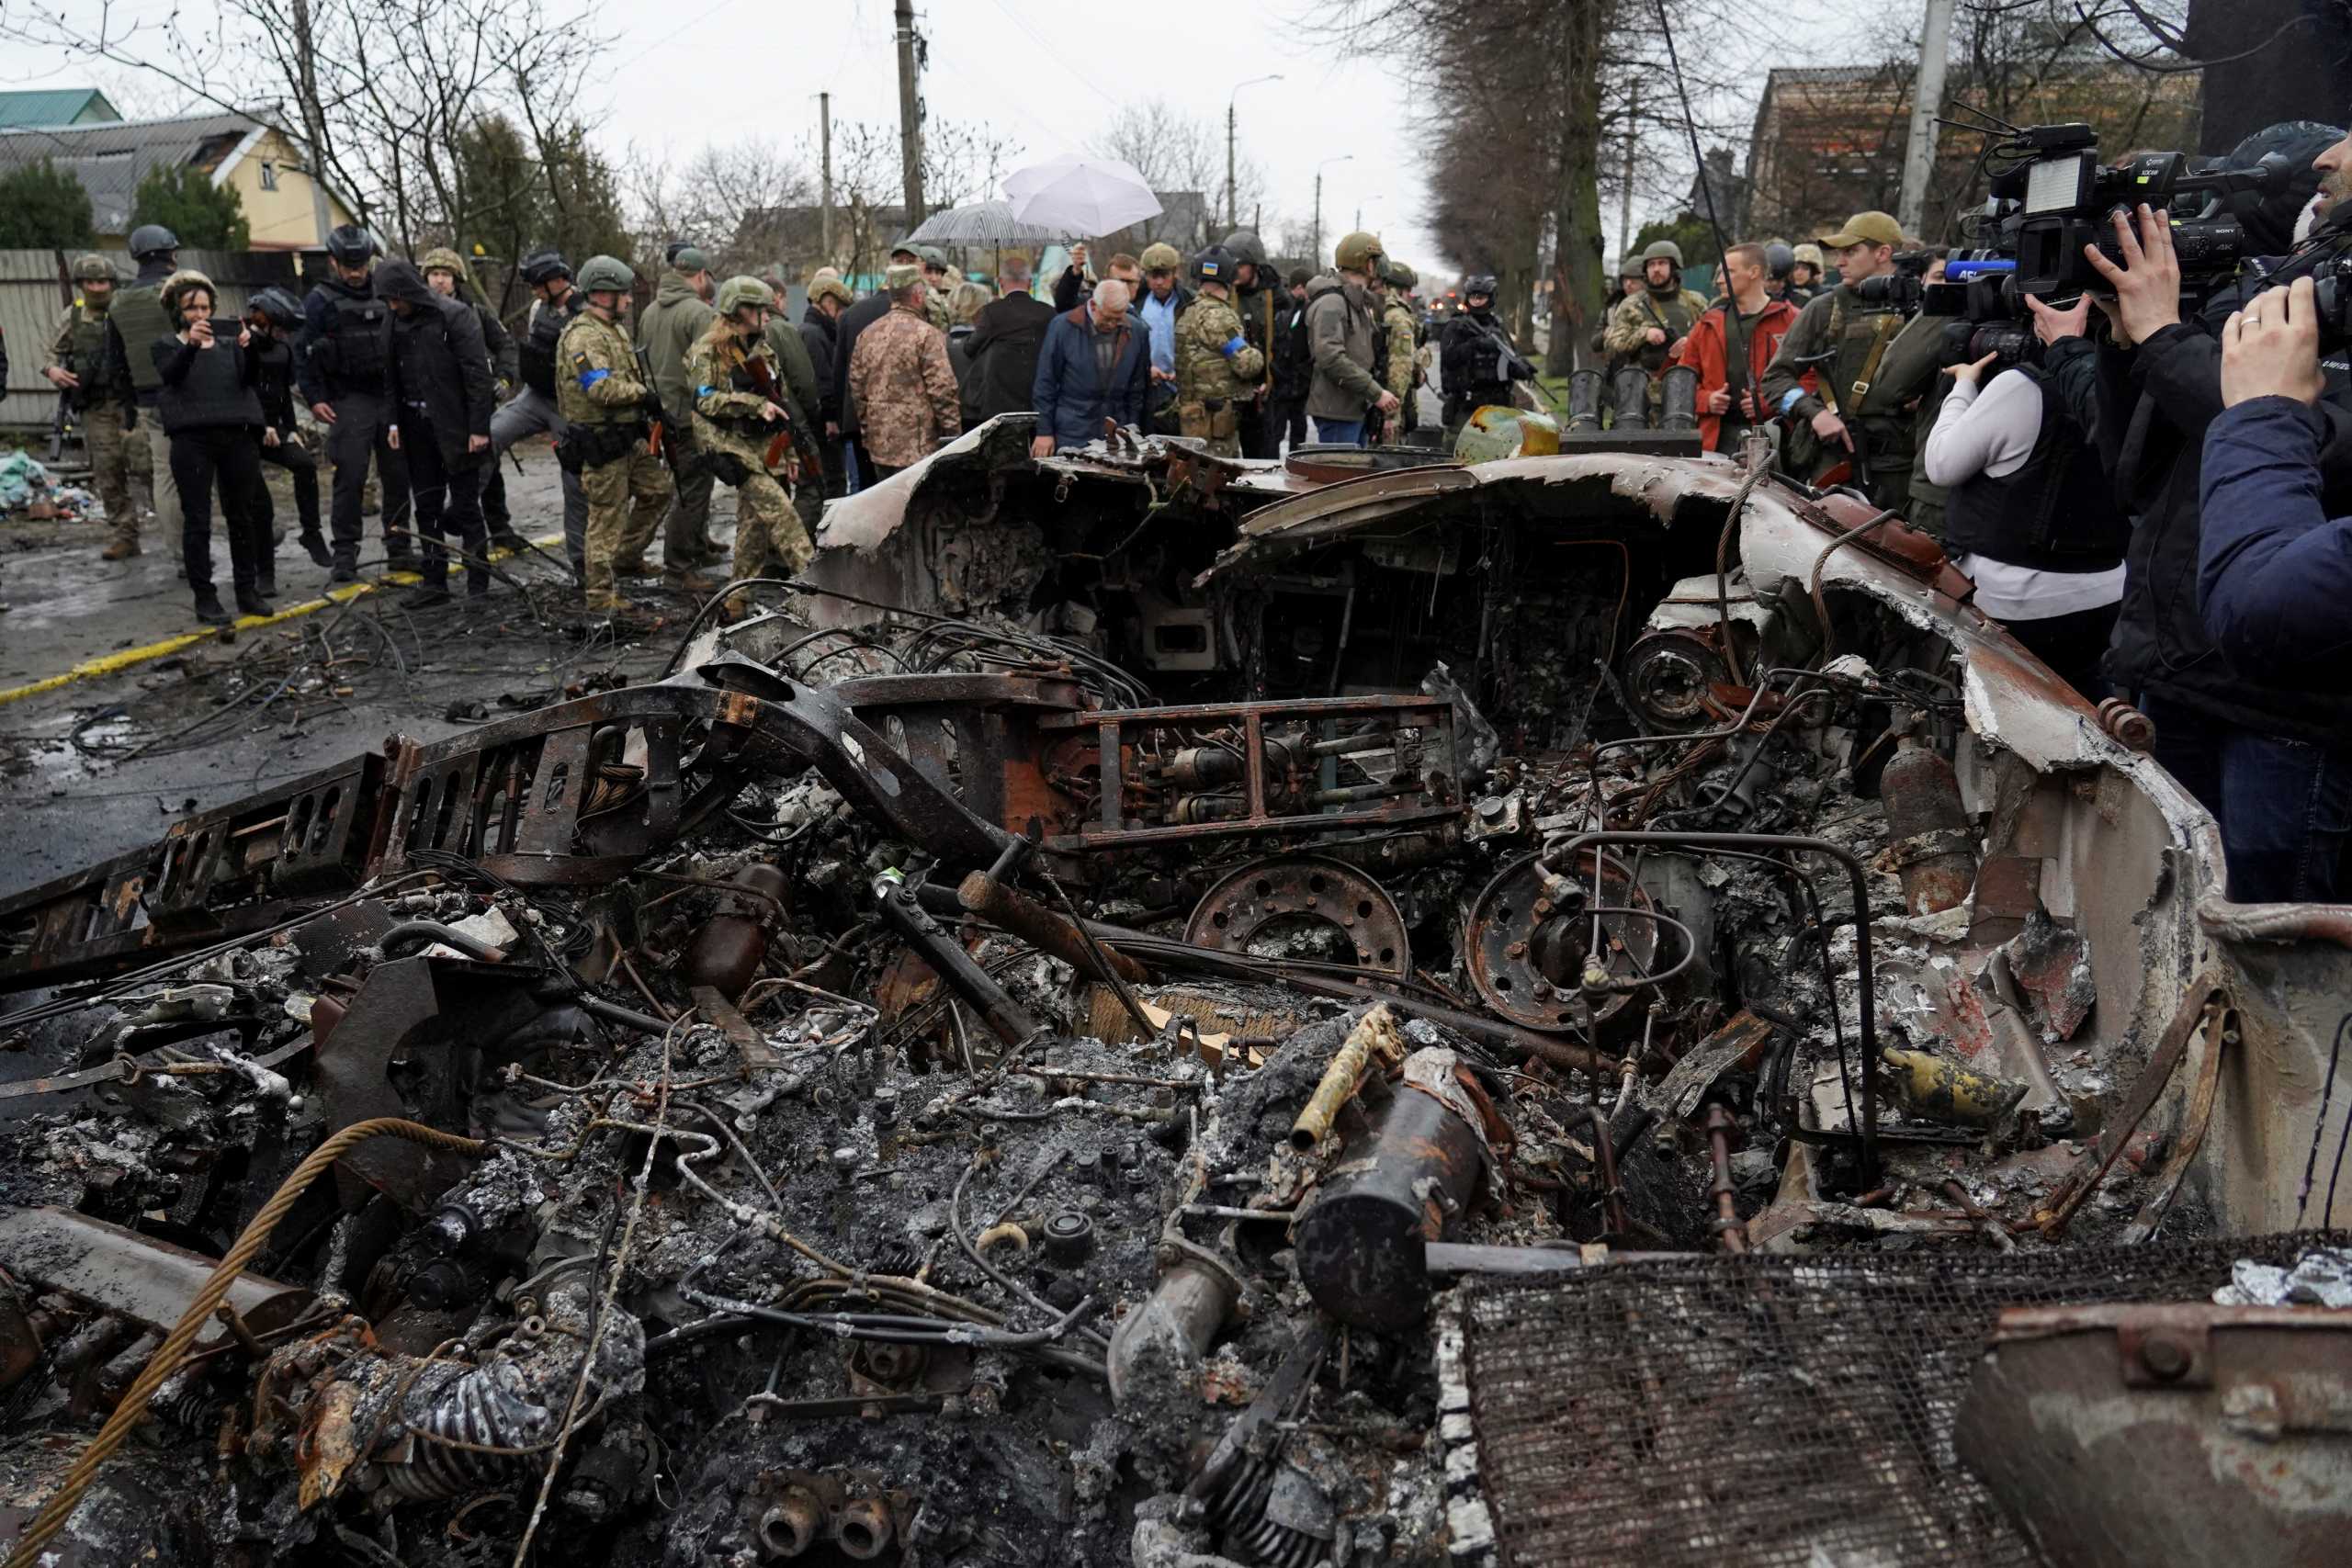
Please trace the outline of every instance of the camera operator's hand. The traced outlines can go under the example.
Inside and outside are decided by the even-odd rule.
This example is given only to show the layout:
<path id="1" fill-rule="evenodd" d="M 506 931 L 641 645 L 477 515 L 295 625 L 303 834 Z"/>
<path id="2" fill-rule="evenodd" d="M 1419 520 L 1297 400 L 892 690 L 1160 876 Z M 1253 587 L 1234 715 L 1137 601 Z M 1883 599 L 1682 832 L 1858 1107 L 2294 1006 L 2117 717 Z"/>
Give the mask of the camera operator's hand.
<path id="1" fill-rule="evenodd" d="M 2096 246 L 2084 247 L 2088 264 L 2115 289 L 2115 302 L 2109 315 L 2132 344 L 2143 343 L 2156 332 L 2179 322 L 2180 274 L 2168 219 L 2143 204 L 2136 209 L 2137 231 L 2120 210 L 2113 217 L 2123 265 L 2120 266 Z"/>
<path id="2" fill-rule="evenodd" d="M 1944 367 L 1943 373 L 1951 378 L 1954 382 L 1974 385 L 1980 382 L 1985 371 L 1996 364 L 1999 356 L 1996 354 L 1988 354 L 1972 363 Z"/>
<path id="3" fill-rule="evenodd" d="M 1825 445 L 1834 440 L 1842 443 L 1849 452 L 1853 449 L 1853 441 L 1839 415 L 1830 410 L 1825 409 L 1812 417 L 1810 423 L 1815 434 Z"/>
<path id="4" fill-rule="evenodd" d="M 2066 338 L 2085 335 L 2090 301 L 2089 295 L 2081 296 L 2074 306 L 2064 310 L 2048 305 L 2037 297 L 2029 295 L 2024 298 L 2032 318 L 2035 337 L 2044 345 L 2052 344 Z"/>
<path id="5" fill-rule="evenodd" d="M 2222 329 L 2222 390 L 2225 407 L 2262 397 L 2279 396 L 2315 404 L 2324 388 L 2319 365 L 2318 313 L 2312 280 L 2307 276 L 2295 279 L 2291 286 L 2266 290 L 2245 309 L 2232 314 Z"/>

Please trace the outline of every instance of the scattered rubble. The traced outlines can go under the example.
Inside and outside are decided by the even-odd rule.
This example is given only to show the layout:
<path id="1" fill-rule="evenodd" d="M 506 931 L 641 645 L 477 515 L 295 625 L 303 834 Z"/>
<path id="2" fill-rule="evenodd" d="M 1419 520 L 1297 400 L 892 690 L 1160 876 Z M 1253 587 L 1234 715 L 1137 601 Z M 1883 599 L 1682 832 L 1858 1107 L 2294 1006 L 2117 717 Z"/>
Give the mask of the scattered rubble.
<path id="1" fill-rule="evenodd" d="M 1002 421 L 828 513 L 824 558 L 782 609 L 691 628 L 659 677 L 504 715 L 431 745 L 405 740 L 176 824 L 161 842 L 0 902 L 0 985 L 49 992 L 0 1022 L 36 1076 L 0 1084 L 0 1515 L 17 1562 L 469 1563 L 1393 1564 L 1681 1560 L 1696 1509 L 1770 1506 L 1786 1561 L 2012 1561 L 2036 1533 L 1947 1466 L 1957 1396 L 2002 1304 L 2188 1299 L 2343 1305 L 2343 1253 L 2217 1238 L 2314 1189 L 2299 1144 L 2214 1104 L 2300 1038 L 2197 931 L 2219 856 L 2172 786 L 1964 605 L 1929 541 L 1718 461 L 1594 453 L 1353 474 L 1226 461 L 1164 441 L 1031 463 Z M 1849 1519 L 1806 1518 L 1758 1450 L 1737 1502 L 1686 1467 L 1645 1472 L 1627 1427 L 1644 1408 L 1694 1457 L 1777 1422 L 1781 1398 L 1858 1472 Z M 1914 1337 L 1863 1343 L 1835 1310 L 1867 1292 Z M 1570 1431 L 1600 1456 L 1530 1469 Z M 1861 1366 L 1876 1405 L 1829 1385 Z"/>

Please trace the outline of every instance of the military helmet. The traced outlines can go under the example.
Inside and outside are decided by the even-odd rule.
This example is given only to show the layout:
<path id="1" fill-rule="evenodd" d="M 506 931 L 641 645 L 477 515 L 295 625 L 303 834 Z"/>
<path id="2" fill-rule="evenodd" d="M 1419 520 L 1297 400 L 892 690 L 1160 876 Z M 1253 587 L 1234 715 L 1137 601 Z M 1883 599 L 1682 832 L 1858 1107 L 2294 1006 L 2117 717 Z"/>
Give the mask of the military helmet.
<path id="1" fill-rule="evenodd" d="M 1814 268 L 1817 276 L 1826 269 L 1823 253 L 1818 243 L 1805 243 L 1792 246 L 1793 265 L 1807 265 Z"/>
<path id="2" fill-rule="evenodd" d="M 453 248 L 443 246 L 427 250 L 417 263 L 420 273 L 428 273 L 434 270 L 447 270 L 461 280 L 468 276 L 468 266 L 463 257 Z"/>
<path id="3" fill-rule="evenodd" d="M 148 224 L 134 230 L 129 238 L 128 248 L 134 258 L 144 259 L 150 255 L 175 252 L 179 247 L 179 242 L 172 231 L 163 225 Z"/>
<path id="4" fill-rule="evenodd" d="M 277 327 L 290 329 L 300 324 L 303 315 L 302 304 L 288 290 L 273 286 L 263 289 L 251 298 L 251 306 L 259 310 Z"/>
<path id="5" fill-rule="evenodd" d="M 1465 299 L 1472 296 L 1482 295 L 1491 300 L 1497 296 L 1498 283 L 1495 276 L 1483 274 L 1467 276 L 1462 286 L 1462 294 Z"/>
<path id="6" fill-rule="evenodd" d="M 1679 272 L 1684 265 L 1683 256 L 1678 243 L 1670 240 L 1660 239 L 1653 242 L 1643 250 L 1640 259 L 1645 268 L 1649 261 L 1664 258 L 1669 261 Z"/>
<path id="7" fill-rule="evenodd" d="M 1766 245 L 1765 267 L 1770 276 L 1784 279 L 1789 276 L 1796 260 L 1795 254 L 1787 243 L 1774 240 Z"/>
<path id="8" fill-rule="evenodd" d="M 729 278 L 720 286 L 717 293 L 715 307 L 721 316 L 732 316 L 737 310 L 751 306 L 764 308 L 773 307 L 775 296 L 769 286 L 755 276 L 739 276 Z"/>
<path id="9" fill-rule="evenodd" d="M 836 276 L 820 274 L 808 286 L 808 296 L 811 305 L 825 298 L 833 298 L 845 306 L 854 303 L 854 295 L 847 286 Z"/>
<path id="10" fill-rule="evenodd" d="M 1418 273 L 1408 265 L 1400 262 L 1389 260 L 1384 269 L 1384 276 L 1392 288 L 1409 291 L 1418 286 Z"/>
<path id="11" fill-rule="evenodd" d="M 936 268 L 945 271 L 953 270 L 944 251 L 938 246 L 927 244 L 912 247 L 924 268 Z"/>
<path id="12" fill-rule="evenodd" d="M 1379 239 L 1374 235 L 1364 231 L 1356 231 L 1340 238 L 1334 250 L 1335 265 L 1342 271 L 1368 272 L 1382 254 Z"/>
<path id="13" fill-rule="evenodd" d="M 636 278 L 633 269 L 625 262 L 608 255 L 591 256 L 582 266 L 576 276 L 577 286 L 585 293 L 606 291 L 627 294 L 633 289 Z"/>
<path id="14" fill-rule="evenodd" d="M 571 277 L 571 269 L 560 253 L 551 249 L 537 252 L 525 257 L 519 265 L 518 270 L 526 282 L 535 287 L 542 286 L 555 277 Z"/>
<path id="15" fill-rule="evenodd" d="M 1231 286 L 1238 265 L 1238 260 L 1231 250 L 1220 244 L 1208 246 L 1196 254 L 1192 260 L 1192 276 L 1195 282 L 1214 282 Z"/>
<path id="16" fill-rule="evenodd" d="M 1629 251 L 1619 259 L 1614 269 L 1615 275 L 1621 280 L 1627 277 L 1640 277 L 1643 274 L 1643 265 L 1641 259 Z"/>
<path id="17" fill-rule="evenodd" d="M 1183 258 L 1174 246 L 1164 242 L 1155 242 L 1145 248 L 1139 258 L 1139 265 L 1144 272 L 1178 270 L 1183 265 Z"/>
<path id="18" fill-rule="evenodd" d="M 333 229 L 326 239 L 326 249 L 336 263 L 345 266 L 359 266 L 381 253 L 381 247 L 373 232 L 361 225 L 345 224 Z"/>
<path id="19" fill-rule="evenodd" d="M 192 268 L 182 268 L 171 274 L 164 281 L 160 290 L 160 299 L 166 311 L 177 320 L 181 298 L 190 288 L 199 287 L 211 296 L 216 312 L 219 309 L 219 290 L 208 275 Z"/>
<path id="20" fill-rule="evenodd" d="M 1248 228 L 1238 228 L 1223 237 L 1217 243 L 1233 255 L 1237 263 L 1260 267 L 1266 265 L 1267 260 L 1261 241 L 1255 231 Z"/>
<path id="21" fill-rule="evenodd" d="M 106 281 L 114 282 L 117 275 L 111 265 L 97 254 L 85 254 L 76 258 L 72 268 L 73 278 L 77 282 Z"/>

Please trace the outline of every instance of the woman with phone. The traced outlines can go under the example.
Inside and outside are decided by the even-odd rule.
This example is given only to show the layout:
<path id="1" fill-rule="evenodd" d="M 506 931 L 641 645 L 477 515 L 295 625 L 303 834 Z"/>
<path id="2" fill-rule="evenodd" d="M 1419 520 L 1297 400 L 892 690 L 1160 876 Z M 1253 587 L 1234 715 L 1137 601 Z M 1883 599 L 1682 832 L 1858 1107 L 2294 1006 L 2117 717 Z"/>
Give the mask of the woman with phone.
<path id="1" fill-rule="evenodd" d="M 182 500 L 186 571 L 198 620 L 211 626 L 231 622 L 215 591 L 210 553 L 213 491 L 217 479 L 230 549 L 235 599 L 239 613 L 261 616 L 274 608 L 257 584 L 266 524 L 259 503 L 265 496 L 257 433 L 266 422 L 255 388 L 258 362 L 246 352 L 251 339 L 243 326 L 215 328 L 218 291 L 201 273 L 181 272 L 165 282 L 161 299 L 177 332 L 154 341 L 150 351 L 163 380 L 157 409 L 169 441 L 170 468 Z"/>

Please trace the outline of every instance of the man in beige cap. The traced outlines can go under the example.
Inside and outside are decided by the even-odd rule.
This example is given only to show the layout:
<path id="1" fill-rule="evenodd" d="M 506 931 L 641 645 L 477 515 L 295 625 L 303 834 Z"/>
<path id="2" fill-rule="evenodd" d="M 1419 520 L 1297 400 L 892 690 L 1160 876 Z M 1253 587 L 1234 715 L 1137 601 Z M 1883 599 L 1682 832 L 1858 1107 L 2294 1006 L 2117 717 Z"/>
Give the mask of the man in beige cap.
<path id="1" fill-rule="evenodd" d="M 961 433 L 959 392 L 944 335 L 926 317 L 926 289 L 921 267 L 903 264 L 887 269 L 883 284 L 890 303 L 888 312 L 858 335 L 848 367 L 848 394 L 859 413 L 863 443 L 881 478 L 886 478 L 933 452 L 941 440 Z"/>
<path id="2" fill-rule="evenodd" d="M 1902 406 L 1919 391 L 1914 373 L 1885 374 L 1917 357 L 1903 354 L 1889 365 L 1890 351 L 1908 319 L 1893 303 L 1864 300 L 1857 288 L 1867 279 L 1893 270 L 1893 255 L 1904 238 L 1894 218 L 1876 210 L 1859 213 L 1819 244 L 1842 272 L 1838 286 L 1807 303 L 1764 375 L 1763 387 L 1768 411 L 1787 420 L 1790 431 L 1789 467 L 1807 479 L 1821 479 L 1841 467 L 1880 505 L 1903 513 L 1907 509 L 1916 444 L 1913 418 Z"/>

